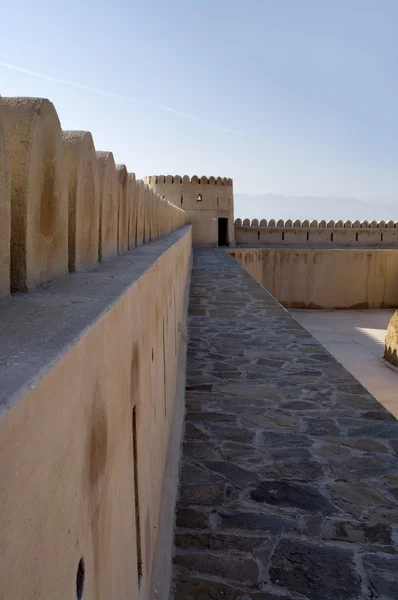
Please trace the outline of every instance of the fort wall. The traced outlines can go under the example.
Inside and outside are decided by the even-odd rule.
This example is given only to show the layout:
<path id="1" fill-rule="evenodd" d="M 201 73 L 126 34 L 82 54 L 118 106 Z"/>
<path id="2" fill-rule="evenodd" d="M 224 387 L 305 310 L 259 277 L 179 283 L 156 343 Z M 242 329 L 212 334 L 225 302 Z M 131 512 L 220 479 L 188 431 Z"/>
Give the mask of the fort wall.
<path id="1" fill-rule="evenodd" d="M 176 450 L 170 455 L 171 436 L 177 447 L 182 424 L 184 379 L 181 373 L 185 343 L 186 299 L 192 243 L 187 214 L 154 192 L 123 165 L 116 165 L 111 152 L 96 152 L 92 135 L 85 131 L 62 131 L 55 108 L 48 100 L 35 98 L 0 98 L 0 432 L 1 528 L 2 568 L 0 574 L 0 591 L 16 600 L 28 598 L 152 599 L 159 546 L 169 558 L 161 584 L 166 589 L 170 572 L 173 501 L 177 481 L 165 481 L 171 460 L 178 461 Z"/>
<path id="2" fill-rule="evenodd" d="M 358 309 L 398 307 L 398 252 L 393 249 L 341 249 L 287 248 L 249 249 L 237 248 L 230 251 L 231 255 L 266 289 L 283 305 L 288 308 Z"/>
<path id="3" fill-rule="evenodd" d="M 257 247 L 272 246 L 310 246 L 333 247 L 398 247 L 398 222 L 372 221 L 330 221 L 286 220 L 278 219 L 263 220 L 235 219 L 235 233 L 236 245 Z"/>
<path id="4" fill-rule="evenodd" d="M 186 211 L 192 224 L 193 245 L 202 246 L 217 246 L 219 241 L 218 236 L 218 218 L 228 219 L 228 245 L 235 245 L 235 233 L 233 211 L 233 184 L 232 179 L 226 178 L 187 176 L 166 176 L 160 175 L 145 178 L 145 183 L 158 194 L 170 202 Z"/>

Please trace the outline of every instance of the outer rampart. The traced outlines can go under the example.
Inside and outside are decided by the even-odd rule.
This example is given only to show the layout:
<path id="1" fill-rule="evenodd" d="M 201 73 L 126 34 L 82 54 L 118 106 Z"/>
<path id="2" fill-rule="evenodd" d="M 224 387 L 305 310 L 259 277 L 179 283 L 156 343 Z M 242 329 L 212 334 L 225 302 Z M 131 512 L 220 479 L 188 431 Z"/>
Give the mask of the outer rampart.
<path id="1" fill-rule="evenodd" d="M 184 209 L 187 213 L 192 224 L 193 232 L 193 244 L 200 246 L 218 246 L 218 218 L 228 218 L 228 245 L 233 246 L 235 242 L 235 235 L 233 211 L 233 184 L 232 179 L 224 178 L 188 176 L 166 176 L 161 175 L 147 177 L 145 181 L 151 189 L 174 205 Z"/>
<path id="2" fill-rule="evenodd" d="M 284 220 L 264 219 L 260 221 L 256 219 L 235 219 L 235 230 L 236 246 L 262 247 L 266 246 L 299 247 L 391 247 L 398 246 L 398 222 L 372 221 L 332 221 Z"/>

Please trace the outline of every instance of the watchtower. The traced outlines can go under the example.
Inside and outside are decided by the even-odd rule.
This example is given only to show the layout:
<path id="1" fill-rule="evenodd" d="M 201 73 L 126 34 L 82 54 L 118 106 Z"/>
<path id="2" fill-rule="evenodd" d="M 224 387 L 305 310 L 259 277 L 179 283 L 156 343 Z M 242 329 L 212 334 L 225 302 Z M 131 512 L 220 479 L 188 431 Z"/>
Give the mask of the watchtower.
<path id="1" fill-rule="evenodd" d="M 232 179 L 226 178 L 205 177 L 173 176 L 166 176 L 161 175 L 146 177 L 145 182 L 151 189 L 174 205 L 179 207 L 186 211 L 192 224 L 193 246 L 231 246 L 235 245 L 234 220 L 233 185 Z"/>

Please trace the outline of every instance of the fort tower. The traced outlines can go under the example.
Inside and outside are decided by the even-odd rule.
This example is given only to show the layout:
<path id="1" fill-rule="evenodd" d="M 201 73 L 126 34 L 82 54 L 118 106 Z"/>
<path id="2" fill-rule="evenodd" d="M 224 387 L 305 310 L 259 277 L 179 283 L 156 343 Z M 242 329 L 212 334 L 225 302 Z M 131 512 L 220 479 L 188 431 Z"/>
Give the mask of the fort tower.
<path id="1" fill-rule="evenodd" d="M 147 177 L 144 182 L 155 192 L 176 206 L 183 209 L 188 215 L 192 224 L 193 245 L 200 246 L 231 246 L 235 244 L 234 225 L 233 182 L 231 178 L 212 177 L 182 176 L 161 175 Z"/>

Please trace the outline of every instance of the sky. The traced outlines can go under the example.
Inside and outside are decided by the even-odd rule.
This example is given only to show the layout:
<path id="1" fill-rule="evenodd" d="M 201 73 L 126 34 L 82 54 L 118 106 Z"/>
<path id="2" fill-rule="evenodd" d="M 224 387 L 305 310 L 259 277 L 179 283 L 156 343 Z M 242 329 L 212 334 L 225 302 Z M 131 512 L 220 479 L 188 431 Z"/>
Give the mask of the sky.
<path id="1" fill-rule="evenodd" d="M 63 129 L 91 130 L 97 150 L 112 150 L 117 162 L 124 163 L 140 177 L 152 174 L 181 174 L 232 177 L 236 193 L 306 196 L 329 197 L 355 198 L 398 204 L 398 35 L 398 0 L 186 0 L 83 0 L 42 0 L 38 2 L 24 0 L 8 3 L 2 14 L 0 45 L 0 93 L 4 96 L 45 96 L 55 104 Z"/>

